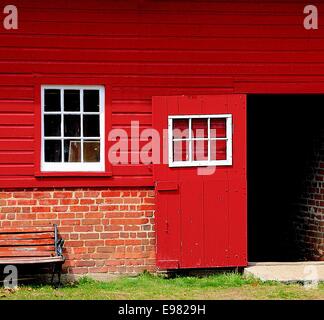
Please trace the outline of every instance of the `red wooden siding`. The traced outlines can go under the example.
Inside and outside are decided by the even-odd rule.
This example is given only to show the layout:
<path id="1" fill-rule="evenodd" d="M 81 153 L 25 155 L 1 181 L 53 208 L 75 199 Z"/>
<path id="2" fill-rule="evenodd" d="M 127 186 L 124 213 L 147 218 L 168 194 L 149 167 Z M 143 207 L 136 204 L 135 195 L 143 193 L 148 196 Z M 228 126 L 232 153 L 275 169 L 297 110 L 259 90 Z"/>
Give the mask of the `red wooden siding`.
<path id="1" fill-rule="evenodd" d="M 34 157 L 35 153 L 34 138 L 34 95 L 35 76 L 54 77 L 59 80 L 71 77 L 102 78 L 112 86 L 108 98 L 112 100 L 112 127 L 128 128 L 131 120 L 139 120 L 142 128 L 148 128 L 152 126 L 151 112 L 152 96 L 232 93 L 324 93 L 324 28 L 308 31 L 303 28 L 305 1 L 285 1 L 274 0 L 263 3 L 249 0 L 225 1 L 162 1 L 144 0 L 122 1 L 87 0 L 46 2 L 41 0 L 15 0 L 19 13 L 19 30 L 0 30 L 0 186 L 8 187 L 21 186 L 32 186 L 153 185 L 151 166 L 140 165 L 112 166 L 112 177 L 35 178 Z M 318 7 L 320 15 L 324 15 L 324 4 L 315 3 Z M 1 9 L 6 5 L 6 1 L 0 1 Z"/>

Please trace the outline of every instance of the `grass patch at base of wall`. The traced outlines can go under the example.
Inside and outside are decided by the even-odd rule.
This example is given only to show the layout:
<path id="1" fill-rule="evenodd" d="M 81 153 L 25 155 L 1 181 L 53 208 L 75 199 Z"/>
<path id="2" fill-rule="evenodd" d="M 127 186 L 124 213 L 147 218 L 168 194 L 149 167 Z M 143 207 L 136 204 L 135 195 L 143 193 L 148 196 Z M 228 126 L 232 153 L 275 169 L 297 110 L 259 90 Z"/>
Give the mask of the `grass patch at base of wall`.
<path id="1" fill-rule="evenodd" d="M 66 284 L 60 288 L 56 289 L 48 285 L 25 285 L 21 286 L 16 290 L 10 290 L 0 289 L 0 299 L 11 300 L 72 300 L 76 299 L 91 300 L 113 300 L 117 299 L 126 300 L 130 300 L 137 299 L 141 300 L 150 299 L 180 300 L 195 299 L 200 300 L 237 299 L 241 300 L 250 299 L 317 299 L 324 300 L 324 283 L 320 283 L 317 288 L 309 289 L 300 284 L 286 284 L 274 282 L 263 282 L 259 280 L 251 278 L 247 278 L 237 273 L 226 273 L 213 275 L 202 277 L 180 276 L 169 278 L 147 274 L 143 274 L 136 277 L 123 277 L 107 282 L 96 281 L 89 278 L 85 277 L 74 283 Z"/>

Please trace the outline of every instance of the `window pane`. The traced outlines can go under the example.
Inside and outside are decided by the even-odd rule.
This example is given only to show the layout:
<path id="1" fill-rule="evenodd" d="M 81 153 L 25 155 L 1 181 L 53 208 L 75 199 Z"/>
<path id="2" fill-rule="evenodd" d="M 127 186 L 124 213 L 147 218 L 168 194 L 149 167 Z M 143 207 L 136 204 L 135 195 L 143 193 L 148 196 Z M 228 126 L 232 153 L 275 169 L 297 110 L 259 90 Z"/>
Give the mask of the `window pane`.
<path id="1" fill-rule="evenodd" d="M 100 162 L 100 142 L 98 141 L 84 141 L 83 150 L 83 157 L 84 157 L 83 161 L 86 162 Z"/>
<path id="2" fill-rule="evenodd" d="M 192 125 L 193 137 L 196 138 L 207 138 L 208 136 L 208 120 L 206 119 L 193 119 L 192 121 Z"/>
<path id="3" fill-rule="evenodd" d="M 189 120 L 187 119 L 173 119 L 173 137 L 177 139 L 182 138 L 188 138 L 189 136 Z"/>
<path id="4" fill-rule="evenodd" d="M 44 135 L 48 137 L 53 136 L 61 136 L 61 115 L 45 115 L 44 118 Z"/>
<path id="5" fill-rule="evenodd" d="M 86 137 L 99 137 L 100 135 L 100 130 L 99 115 L 84 115 L 83 118 L 83 136 Z"/>
<path id="6" fill-rule="evenodd" d="M 80 162 L 81 160 L 81 143 L 80 141 L 72 140 L 65 140 L 64 143 L 64 161 L 67 162 Z"/>
<path id="7" fill-rule="evenodd" d="M 45 162 L 61 162 L 61 140 L 45 140 Z"/>
<path id="8" fill-rule="evenodd" d="M 99 91 L 97 90 L 84 90 L 84 111 L 87 112 L 99 112 Z"/>
<path id="9" fill-rule="evenodd" d="M 61 104 L 60 91 L 59 89 L 47 89 L 45 90 L 44 99 L 44 108 L 45 112 L 58 111 L 60 111 L 61 107 L 60 108 Z"/>
<path id="10" fill-rule="evenodd" d="M 226 152 L 226 140 L 213 140 L 209 143 L 211 143 L 211 160 L 226 160 L 227 157 Z"/>
<path id="11" fill-rule="evenodd" d="M 80 111 L 80 91 L 78 90 L 64 90 L 64 111 Z"/>
<path id="12" fill-rule="evenodd" d="M 174 158 L 173 161 L 188 161 L 189 159 L 189 141 L 174 141 L 173 144 L 173 154 Z"/>
<path id="13" fill-rule="evenodd" d="M 221 118 L 217 119 L 212 119 L 210 120 L 211 138 L 225 138 L 226 136 L 226 119 L 224 118 Z"/>
<path id="14" fill-rule="evenodd" d="M 208 159 L 208 140 L 194 140 L 192 145 L 193 149 L 192 153 L 193 155 L 193 160 L 196 161 L 203 161 L 203 160 L 207 161 Z"/>
<path id="15" fill-rule="evenodd" d="M 80 124 L 80 115 L 64 115 L 64 136 L 67 137 L 80 137 L 80 131 L 81 133 Z"/>

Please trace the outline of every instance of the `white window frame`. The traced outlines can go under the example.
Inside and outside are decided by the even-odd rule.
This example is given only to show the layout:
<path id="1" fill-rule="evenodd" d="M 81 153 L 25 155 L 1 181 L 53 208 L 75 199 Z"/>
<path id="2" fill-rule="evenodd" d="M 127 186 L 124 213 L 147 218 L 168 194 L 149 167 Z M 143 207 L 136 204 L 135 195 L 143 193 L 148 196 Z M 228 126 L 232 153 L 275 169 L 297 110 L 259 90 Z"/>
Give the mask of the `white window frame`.
<path id="1" fill-rule="evenodd" d="M 82 85 L 78 86 L 72 85 L 42 85 L 41 88 L 41 172 L 105 172 L 105 90 L 104 86 Z M 81 115 L 80 123 L 82 135 L 83 132 L 83 117 L 84 113 L 83 98 L 84 90 L 99 90 L 99 112 L 86 112 L 87 115 L 96 114 L 94 115 L 99 115 L 100 131 L 100 138 L 96 137 L 86 137 L 80 136 L 79 140 L 81 141 L 81 162 L 64 162 L 64 139 L 73 139 L 77 137 L 64 137 L 63 123 L 62 119 L 64 114 Z M 44 132 L 44 114 L 57 114 L 61 115 L 61 135 L 56 137 L 45 137 Z M 93 140 L 100 141 L 100 162 L 83 162 L 83 140 Z M 61 140 L 62 146 L 61 157 L 61 162 L 45 162 L 45 140 Z M 74 112 L 73 111 L 69 112 L 63 110 L 64 102 L 64 89 L 80 90 L 80 111 Z M 61 106 L 60 111 L 49 111 L 45 112 L 44 108 L 45 100 L 45 89 L 56 89 L 60 90 L 61 98 Z"/>
<path id="2" fill-rule="evenodd" d="M 188 167 L 211 166 L 231 166 L 233 161 L 232 152 L 232 141 L 233 131 L 232 114 L 214 114 L 212 115 L 180 115 L 168 116 L 168 153 L 169 167 Z M 208 141 L 208 160 L 192 160 L 192 142 L 194 141 L 192 137 L 192 119 L 208 119 L 208 137 L 206 138 Z M 226 140 L 226 160 L 210 160 L 210 142 L 215 140 Z M 189 160 L 179 161 L 174 161 L 173 146 L 173 141 L 189 141 Z M 226 138 L 210 138 L 210 119 L 220 119 L 226 119 Z M 185 120 L 187 119 L 189 123 L 189 137 L 185 138 L 173 139 L 173 120 Z M 202 139 L 204 138 L 197 138 L 197 140 Z"/>

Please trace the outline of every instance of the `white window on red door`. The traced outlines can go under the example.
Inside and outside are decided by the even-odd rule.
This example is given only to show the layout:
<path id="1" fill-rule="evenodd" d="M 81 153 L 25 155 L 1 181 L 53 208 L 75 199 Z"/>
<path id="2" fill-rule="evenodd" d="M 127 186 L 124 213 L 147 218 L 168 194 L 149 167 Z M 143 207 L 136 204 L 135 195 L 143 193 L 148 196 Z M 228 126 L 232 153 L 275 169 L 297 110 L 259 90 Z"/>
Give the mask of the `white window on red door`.
<path id="1" fill-rule="evenodd" d="M 232 165 L 232 114 L 220 114 L 218 115 L 180 115 L 168 117 L 168 139 L 169 143 L 168 150 L 170 167 L 183 167 L 206 166 L 219 166 Z"/>
<path id="2" fill-rule="evenodd" d="M 41 170 L 45 172 L 83 172 L 87 171 L 94 172 L 100 172 L 105 170 L 104 155 L 104 87 L 100 86 L 42 86 L 41 90 L 42 104 L 42 134 L 41 157 Z"/>

